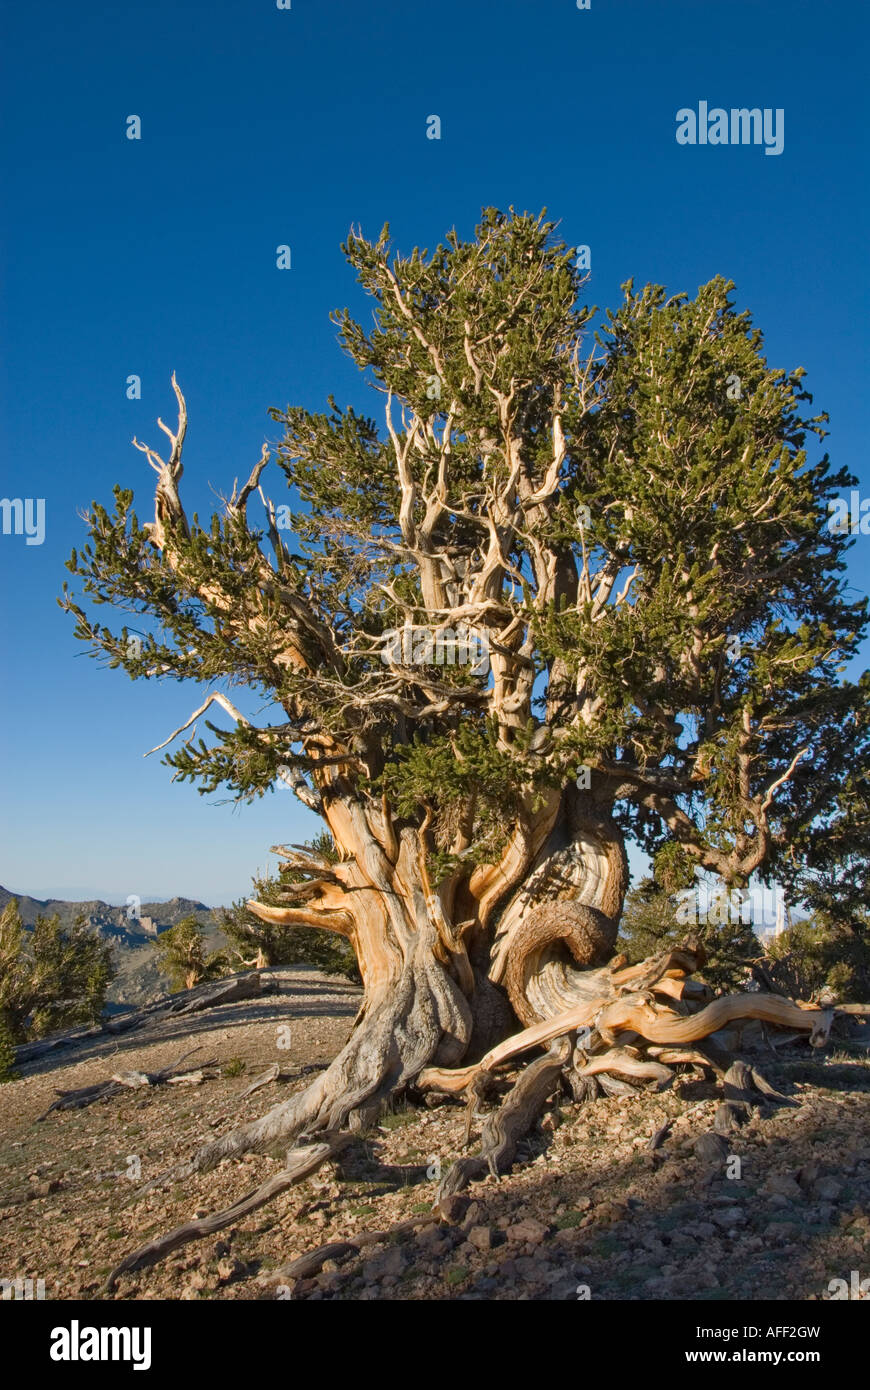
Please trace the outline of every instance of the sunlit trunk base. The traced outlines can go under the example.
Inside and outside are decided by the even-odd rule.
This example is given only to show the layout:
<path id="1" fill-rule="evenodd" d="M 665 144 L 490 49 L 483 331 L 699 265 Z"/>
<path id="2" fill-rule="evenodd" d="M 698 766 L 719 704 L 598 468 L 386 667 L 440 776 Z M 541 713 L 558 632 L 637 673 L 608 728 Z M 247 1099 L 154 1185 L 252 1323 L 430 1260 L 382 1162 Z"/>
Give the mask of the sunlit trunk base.
<path id="1" fill-rule="evenodd" d="M 340 859 L 329 863 L 306 851 L 281 851 L 308 879 L 287 889 L 294 906 L 250 905 L 256 914 L 273 923 L 328 926 L 352 941 L 364 981 L 365 1001 L 350 1038 L 333 1062 L 304 1091 L 278 1104 L 263 1117 L 203 1146 L 189 1161 L 151 1184 L 181 1178 L 250 1151 L 287 1152 L 286 1168 L 240 1202 L 252 1210 L 340 1150 L 354 1133 L 371 1130 L 385 1106 L 400 1094 L 434 1091 L 466 1101 L 469 1131 L 478 1104 L 492 1096 L 498 1072 L 521 1066 L 503 1103 L 485 1117 L 479 1154 L 460 1158 L 444 1176 L 439 1201 L 481 1177 L 509 1169 L 520 1141 L 555 1090 L 565 1089 L 581 1104 L 604 1092 L 630 1095 L 636 1086 L 670 1084 L 676 1066 L 691 1060 L 726 1075 L 728 1026 L 749 1018 L 826 1041 L 832 1013 L 762 993 L 713 999 L 711 989 L 691 975 L 704 965 L 703 952 L 692 942 L 630 967 L 613 954 L 627 875 L 622 839 L 608 815 L 572 791 L 545 802 L 508 846 L 499 864 L 477 867 L 465 881 L 432 891 L 419 832 L 405 829 L 395 835 L 386 812 L 380 822 L 358 803 L 333 801 L 327 814 Z M 117 1274 L 163 1257 L 165 1252 L 233 1221 L 239 1205 L 170 1233 L 127 1257 Z"/>

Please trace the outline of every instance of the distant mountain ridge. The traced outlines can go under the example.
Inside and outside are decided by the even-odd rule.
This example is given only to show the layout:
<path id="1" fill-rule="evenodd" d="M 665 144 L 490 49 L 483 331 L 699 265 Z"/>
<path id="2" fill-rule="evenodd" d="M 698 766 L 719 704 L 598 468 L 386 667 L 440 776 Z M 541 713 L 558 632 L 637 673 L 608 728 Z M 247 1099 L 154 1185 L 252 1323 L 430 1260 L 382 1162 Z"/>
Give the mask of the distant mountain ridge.
<path id="1" fill-rule="evenodd" d="M 163 902 L 143 902 L 135 905 L 137 914 L 130 918 L 127 906 L 113 906 L 101 900 L 71 901 L 56 899 L 39 900 L 27 894 L 18 894 L 0 886 L 0 912 L 15 898 L 25 927 L 32 929 L 38 917 L 59 917 L 62 926 L 70 928 L 78 916 L 83 915 L 89 926 L 112 944 L 117 975 L 110 987 L 107 998 L 109 1005 L 140 1005 L 154 1000 L 167 992 L 168 984 L 157 968 L 156 954 L 150 945 L 161 932 L 192 915 L 200 922 L 204 929 L 208 950 L 215 950 L 226 944 L 219 927 L 219 914 L 200 902 L 177 896 Z"/>
<path id="2" fill-rule="evenodd" d="M 115 906 L 98 899 L 78 901 L 55 899 L 39 900 L 27 894 L 19 894 L 0 886 L 0 912 L 12 898 L 16 898 L 24 925 L 32 928 L 38 916 L 59 916 L 63 926 L 71 925 L 78 915 L 83 914 L 94 926 L 139 940 L 157 934 L 138 925 L 143 918 L 154 923 L 158 931 L 177 924 L 186 916 L 193 915 L 205 926 L 216 924 L 215 912 L 200 902 L 177 896 L 165 902 L 142 902 L 137 905 L 137 916 L 129 917 L 127 905 Z"/>

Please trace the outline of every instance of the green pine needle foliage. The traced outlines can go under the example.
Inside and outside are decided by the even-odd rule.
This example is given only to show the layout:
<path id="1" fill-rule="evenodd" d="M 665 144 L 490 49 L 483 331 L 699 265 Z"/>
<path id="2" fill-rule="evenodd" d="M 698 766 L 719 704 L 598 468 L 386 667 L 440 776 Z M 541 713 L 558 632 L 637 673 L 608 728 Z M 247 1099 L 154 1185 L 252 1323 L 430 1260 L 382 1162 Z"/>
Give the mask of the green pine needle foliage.
<path id="1" fill-rule="evenodd" d="M 198 984 L 219 978 L 231 972 L 226 954 L 221 951 L 206 953 L 204 932 L 197 918 L 191 915 L 163 932 L 151 943 L 159 957 L 159 967 L 168 978 L 170 985 L 170 992 L 174 993 L 193 988 Z"/>
<path id="2" fill-rule="evenodd" d="M 371 321 L 359 322 L 346 307 L 333 315 L 341 345 L 366 382 L 378 419 L 329 397 L 325 410 L 292 403 L 269 412 L 280 433 L 268 475 L 281 488 L 204 520 L 171 511 L 168 482 L 158 503 L 167 542 L 158 549 L 127 488 L 116 487 L 113 508 L 92 504 L 86 543 L 68 562 L 82 592 L 61 597 L 91 655 L 135 679 L 188 681 L 216 692 L 244 692 L 246 720 L 208 719 L 164 756 L 174 778 L 249 801 L 288 779 L 309 808 L 323 812 L 324 773 L 334 769 L 337 793 L 377 808 L 386 796 L 397 832 L 426 826 L 433 884 L 496 856 L 536 798 L 575 783 L 579 765 L 592 769 L 590 793 L 650 855 L 676 840 L 695 866 L 740 886 L 758 871 L 803 889 L 802 865 L 820 873 L 847 846 L 863 893 L 870 854 L 870 675 L 848 676 L 867 630 L 867 603 L 845 584 L 850 536 L 829 529 L 830 504 L 857 481 L 820 451 L 828 418 L 813 406 L 802 369 L 769 363 L 763 335 L 721 275 L 690 293 L 628 282 L 596 333 L 575 255 L 546 216 L 487 208 L 467 240 L 452 230 L 434 250 L 394 251 L 388 226 L 373 240 L 353 230 L 342 249 L 373 309 Z M 408 625 L 433 626 L 466 607 L 489 634 L 492 670 L 383 659 L 385 634 Z M 121 627 L 97 622 L 94 604 L 121 612 Z"/>
<path id="3" fill-rule="evenodd" d="M 58 917 L 38 918 L 32 932 L 25 931 L 16 900 L 11 899 L 0 915 L 0 1015 L 6 1035 L 16 1044 L 68 1028 L 96 1023 L 103 1013 L 108 987 L 114 975 L 111 947 L 87 926 L 83 917 L 68 928 L 63 928 Z"/>

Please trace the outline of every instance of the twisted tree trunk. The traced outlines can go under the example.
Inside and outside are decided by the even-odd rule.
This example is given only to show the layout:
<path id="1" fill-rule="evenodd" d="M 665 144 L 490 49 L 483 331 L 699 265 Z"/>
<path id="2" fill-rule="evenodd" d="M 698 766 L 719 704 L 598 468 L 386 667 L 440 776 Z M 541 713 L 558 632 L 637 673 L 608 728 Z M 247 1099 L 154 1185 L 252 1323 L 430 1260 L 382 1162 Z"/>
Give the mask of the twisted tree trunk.
<path id="1" fill-rule="evenodd" d="M 200 1149 L 191 1161 L 154 1181 L 181 1178 L 230 1156 L 288 1145 L 285 1167 L 232 1207 L 168 1233 L 127 1255 L 108 1282 L 226 1225 L 301 1179 L 341 1149 L 352 1131 L 372 1126 L 388 1098 L 410 1085 L 468 1097 L 469 1134 L 476 1100 L 492 1088 L 494 1071 L 534 1048 L 550 1048 L 522 1072 L 502 1106 L 485 1120 L 479 1154 L 461 1158 L 448 1170 L 436 1196 L 439 1203 L 488 1172 L 498 1174 L 513 1163 L 518 1142 L 564 1077 L 580 1103 L 603 1089 L 632 1091 L 624 1079 L 667 1085 L 678 1062 L 705 1058 L 704 1040 L 734 1019 L 756 1018 L 811 1034 L 821 1044 L 830 1028 L 831 1014 L 770 995 L 742 995 L 710 1001 L 710 990 L 688 978 L 705 958 L 692 944 L 624 969 L 622 956 L 610 960 L 627 877 L 623 845 L 609 815 L 571 792 L 549 798 L 527 817 L 500 860 L 434 892 L 426 870 L 425 835 L 413 828 L 395 833 L 385 805 L 380 812 L 346 797 L 325 800 L 328 820 L 342 859 L 334 864 L 302 851 L 282 851 L 295 868 L 307 867 L 311 877 L 291 890 L 306 906 L 250 905 L 264 920 L 323 925 L 344 932 L 355 945 L 365 985 L 365 1001 L 351 1037 L 336 1059 L 302 1093 L 276 1106 L 260 1119 Z M 675 1050 L 659 1047 L 641 1055 L 649 1043 L 677 1044 Z M 714 1042 L 715 1055 L 730 1060 Z"/>
<path id="2" fill-rule="evenodd" d="M 429 1066 L 450 1069 L 479 1057 L 521 1025 L 556 1016 L 584 997 L 584 969 L 606 959 L 614 943 L 627 877 L 623 840 L 610 818 L 571 790 L 549 796 L 513 834 L 498 864 L 480 866 L 433 889 L 426 870 L 426 835 L 405 827 L 396 833 L 388 810 L 342 795 L 324 797 L 324 810 L 340 859 L 333 864 L 301 850 L 280 850 L 292 867 L 309 873 L 309 879 L 287 890 L 297 903 L 279 907 L 252 902 L 250 910 L 268 922 L 321 926 L 346 934 L 355 949 L 366 995 L 352 1036 L 330 1066 L 305 1091 L 277 1105 L 264 1117 L 201 1149 L 182 1172 L 210 1167 L 222 1158 L 293 1141 L 302 1134 L 369 1127 L 385 1103 Z"/>

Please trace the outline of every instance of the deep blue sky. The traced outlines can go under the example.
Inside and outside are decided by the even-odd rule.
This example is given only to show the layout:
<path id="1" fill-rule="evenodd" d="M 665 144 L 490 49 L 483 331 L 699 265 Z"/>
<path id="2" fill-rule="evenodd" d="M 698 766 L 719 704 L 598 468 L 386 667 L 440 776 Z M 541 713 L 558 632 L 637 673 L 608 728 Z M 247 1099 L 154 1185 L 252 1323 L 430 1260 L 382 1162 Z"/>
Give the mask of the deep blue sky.
<path id="1" fill-rule="evenodd" d="M 868 374 L 866 136 L 867 9 L 853 0 L 732 0 L 594 0 L 588 12 L 568 0 L 297 0 L 284 12 L 271 0 L 146 0 L 134 5 L 48 0 L 6 8 L 2 47 L 2 496 L 46 498 L 47 534 L 41 547 L 1 535 L 3 832 L 0 884 L 40 897 L 194 896 L 212 904 L 244 894 L 273 842 L 302 839 L 315 825 L 288 792 L 239 810 L 176 783 L 148 750 L 200 703 L 196 687 L 135 683 L 88 660 L 55 602 L 70 549 L 85 537 L 77 512 L 95 498 L 108 503 L 114 482 L 135 487 L 140 516 L 149 514 L 153 475 L 129 440 L 164 443 L 155 419 L 175 420 L 169 373 L 175 368 L 190 408 L 183 497 L 201 512 L 258 458 L 271 405 L 323 406 L 327 393 L 364 405 L 354 368 L 341 357 L 327 311 L 358 300 L 353 274 L 338 249 L 352 222 L 373 235 L 389 219 L 397 247 L 433 246 L 451 225 L 470 235 L 482 205 L 551 211 L 568 242 L 592 246 L 592 300 L 615 305 L 624 278 L 691 291 L 718 272 L 731 278 L 764 334 L 771 364 L 806 367 L 816 405 L 831 412 L 830 451 L 870 488 L 865 423 Z M 785 108 L 785 152 L 767 157 L 760 147 L 678 147 L 675 111 L 698 104 Z M 852 552 L 852 582 L 866 590 L 869 538 L 859 538 Z M 142 376 L 142 401 L 125 399 L 128 374 Z M 278 244 L 292 246 L 293 270 L 276 270 Z M 441 142 L 425 139 L 427 115 L 441 115 Z M 127 115 L 142 117 L 142 141 L 125 138 Z"/>

